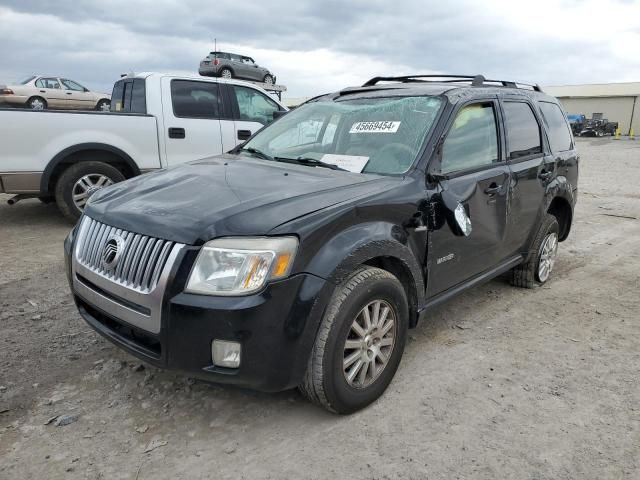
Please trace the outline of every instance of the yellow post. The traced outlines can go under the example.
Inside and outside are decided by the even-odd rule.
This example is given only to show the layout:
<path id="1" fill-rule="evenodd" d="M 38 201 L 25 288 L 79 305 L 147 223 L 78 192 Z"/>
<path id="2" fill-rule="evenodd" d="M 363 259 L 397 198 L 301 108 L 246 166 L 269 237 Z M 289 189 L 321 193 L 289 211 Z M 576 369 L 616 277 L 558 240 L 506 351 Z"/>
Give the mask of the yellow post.
<path id="1" fill-rule="evenodd" d="M 614 140 L 619 140 L 620 138 L 620 129 L 618 126 L 615 131 L 614 138 Z"/>
<path id="2" fill-rule="evenodd" d="M 631 128 L 629 134 L 629 139 L 631 140 L 635 140 L 634 132 L 633 128 Z"/>

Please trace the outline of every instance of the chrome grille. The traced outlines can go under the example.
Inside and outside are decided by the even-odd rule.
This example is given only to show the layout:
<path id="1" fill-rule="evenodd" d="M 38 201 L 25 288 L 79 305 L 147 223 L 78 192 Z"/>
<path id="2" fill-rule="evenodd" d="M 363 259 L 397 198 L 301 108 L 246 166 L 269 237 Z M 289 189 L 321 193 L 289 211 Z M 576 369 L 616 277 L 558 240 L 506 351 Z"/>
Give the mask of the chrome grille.
<path id="1" fill-rule="evenodd" d="M 182 244 L 139 234 L 116 228 L 99 222 L 85 216 L 80 227 L 75 253 L 77 262 L 95 273 L 116 283 L 141 293 L 147 293 L 154 290 L 171 252 L 176 246 L 182 247 Z M 118 238 L 121 242 L 118 262 L 112 269 L 106 268 L 103 261 L 103 256 L 107 242 L 113 238 Z"/>

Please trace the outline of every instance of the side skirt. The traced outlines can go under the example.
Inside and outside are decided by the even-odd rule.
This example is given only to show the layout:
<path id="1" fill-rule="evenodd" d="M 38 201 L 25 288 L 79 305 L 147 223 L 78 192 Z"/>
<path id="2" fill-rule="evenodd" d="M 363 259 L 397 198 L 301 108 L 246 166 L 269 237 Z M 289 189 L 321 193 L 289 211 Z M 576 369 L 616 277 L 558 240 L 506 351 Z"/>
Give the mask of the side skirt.
<path id="1" fill-rule="evenodd" d="M 522 263 L 524 259 L 521 255 L 517 255 L 502 262 L 495 267 L 479 274 L 466 281 L 456 285 L 447 290 L 436 295 L 430 298 L 418 309 L 418 313 L 422 313 L 443 303 L 462 292 L 468 289 L 488 281 L 496 277 Z"/>

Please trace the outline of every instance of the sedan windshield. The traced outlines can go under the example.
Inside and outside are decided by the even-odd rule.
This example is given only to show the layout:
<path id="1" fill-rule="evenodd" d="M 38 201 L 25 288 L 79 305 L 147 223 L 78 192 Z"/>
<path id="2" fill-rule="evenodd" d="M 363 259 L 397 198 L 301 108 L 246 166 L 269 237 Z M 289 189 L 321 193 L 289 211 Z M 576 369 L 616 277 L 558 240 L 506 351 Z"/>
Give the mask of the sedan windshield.
<path id="1" fill-rule="evenodd" d="M 357 172 L 396 175 L 405 173 L 413 164 L 440 110 L 442 98 L 429 96 L 410 96 L 311 102 L 301 106 L 259 133 L 244 146 L 243 150 L 254 154 L 258 151 L 262 158 L 286 161 L 294 161 L 311 166 L 319 166 L 323 163 L 335 165 L 342 169 Z"/>

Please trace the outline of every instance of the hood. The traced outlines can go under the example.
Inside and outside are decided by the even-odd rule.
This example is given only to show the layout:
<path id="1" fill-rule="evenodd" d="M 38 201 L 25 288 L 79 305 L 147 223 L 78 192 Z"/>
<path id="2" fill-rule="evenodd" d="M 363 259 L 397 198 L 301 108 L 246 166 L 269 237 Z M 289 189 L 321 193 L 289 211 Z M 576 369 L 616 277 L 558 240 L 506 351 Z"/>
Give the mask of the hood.
<path id="1" fill-rule="evenodd" d="M 199 244 L 218 236 L 241 235 L 264 235 L 278 226 L 305 215 L 357 197 L 379 192 L 390 182 L 397 183 L 397 178 L 282 163 L 230 155 L 224 155 L 192 162 L 161 171 L 136 177 L 101 190 L 93 196 L 85 211 L 87 215 L 101 222 L 126 230 L 188 244 Z"/>

